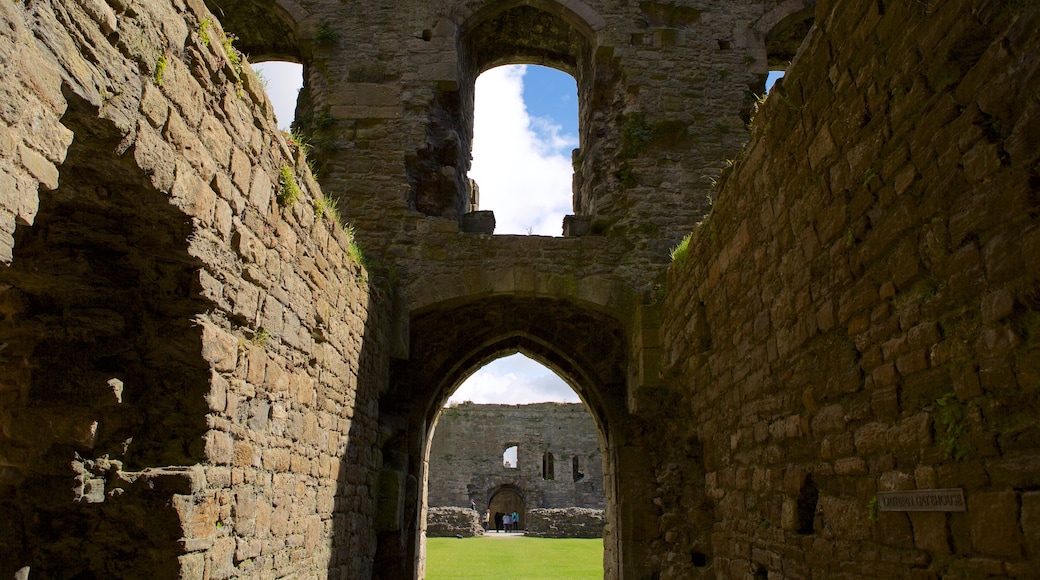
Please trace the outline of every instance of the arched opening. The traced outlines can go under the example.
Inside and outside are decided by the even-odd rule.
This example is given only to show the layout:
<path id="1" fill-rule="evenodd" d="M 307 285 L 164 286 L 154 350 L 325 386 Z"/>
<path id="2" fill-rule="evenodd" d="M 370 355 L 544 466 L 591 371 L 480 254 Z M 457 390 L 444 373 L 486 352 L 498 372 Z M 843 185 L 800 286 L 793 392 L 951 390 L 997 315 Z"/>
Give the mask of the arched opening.
<path id="1" fill-rule="evenodd" d="M 488 520 L 492 530 L 504 511 L 494 509 L 492 497 L 502 488 L 512 489 L 526 499 L 525 505 L 536 510 L 591 510 L 595 513 L 576 511 L 576 518 L 586 520 L 595 519 L 582 530 L 589 531 L 601 522 L 607 502 L 603 482 L 603 454 L 596 422 L 567 382 L 543 365 L 521 354 L 495 359 L 467 377 L 440 413 L 429 443 L 427 498 L 428 511 L 427 528 L 430 535 L 467 535 L 467 529 L 452 530 L 446 519 L 444 508 L 472 506 L 480 517 L 490 508 Z M 589 480 L 564 477 L 557 472 L 557 459 L 568 461 L 571 456 L 582 459 L 582 470 L 589 469 Z M 564 538 L 576 526 L 559 531 Z M 461 521 L 460 525 L 473 529 L 473 524 Z"/>
<path id="2" fill-rule="evenodd" d="M 511 531 L 523 530 L 523 522 L 526 518 L 525 513 L 525 502 L 523 496 L 516 488 L 504 486 L 492 492 L 489 502 L 488 509 L 496 525 L 496 530 L 500 529 L 504 529 L 503 519 L 505 515 L 517 514 L 521 523 L 512 525 Z"/>
<path id="3" fill-rule="evenodd" d="M 594 486 L 605 498 L 604 574 L 609 577 L 621 568 L 620 540 L 627 528 L 617 512 L 619 447 L 627 431 L 625 393 L 627 350 L 624 327 L 612 316 L 567 301 L 547 298 L 501 296 L 430 308 L 410 319 L 410 356 L 392 369 L 389 391 L 380 399 L 380 422 L 387 434 L 381 451 L 386 463 L 402 466 L 420 487 L 413 499 L 406 498 L 400 529 L 380 534 L 375 570 L 388 566 L 382 577 L 407 578 L 416 573 L 393 564 L 415 560 L 395 555 L 395 550 L 407 550 L 406 554 L 423 555 L 425 509 L 436 502 L 432 485 L 428 504 L 424 484 L 434 477 L 434 462 L 448 454 L 437 446 L 437 438 L 451 430 L 449 417 L 474 412 L 480 405 L 465 403 L 443 408 L 458 385 L 488 362 L 519 352 L 546 366 L 566 381 L 588 408 L 581 411 L 593 420 L 593 436 L 602 450 L 602 476 L 589 472 L 579 485 L 567 477 L 557 477 L 553 484 L 571 486 Z M 519 474 L 541 480 L 540 458 L 545 446 L 533 446 L 533 455 L 524 455 L 523 438 L 500 434 L 497 442 L 520 441 Z M 469 506 L 469 486 L 459 480 L 454 487 L 460 506 Z M 523 490 L 527 512 L 547 499 Z M 494 446 L 489 457 L 501 471 L 501 447 Z M 492 437 L 478 431 L 469 435 L 470 441 Z M 501 481 L 483 488 L 493 492 L 497 485 L 515 482 Z M 477 505 L 491 505 L 487 501 L 474 494 Z M 508 422 L 519 428 L 527 419 Z M 575 452 L 551 449 L 558 456 Z M 530 520 L 524 517 L 521 523 L 530 527 Z"/>
<path id="4" fill-rule="evenodd" d="M 563 211 L 579 215 L 588 212 L 581 200 L 583 158 L 579 152 L 569 156 L 566 150 L 577 144 L 559 146 L 554 139 L 544 140 L 565 151 L 554 155 L 554 163 L 561 177 L 554 180 L 561 193 L 553 196 L 558 209 L 536 206 L 516 217 L 516 223 L 510 226 L 506 214 L 521 213 L 514 207 L 501 208 L 480 201 L 496 189 L 490 182 L 491 167 L 482 178 L 479 159 L 472 167 L 474 175 L 469 175 L 474 144 L 474 125 L 477 78 L 487 71 L 495 79 L 517 82 L 525 75 L 554 75 L 558 73 L 542 71 L 534 74 L 529 66 L 524 73 L 491 70 L 504 65 L 540 65 L 574 78 L 578 115 L 578 137 L 584 148 L 592 129 L 589 99 L 593 90 L 591 27 L 564 6 L 552 1 L 493 3 L 467 19 L 461 26 L 458 48 L 461 74 L 456 90 L 442 90 L 436 98 L 425 145 L 405 160 L 412 192 L 409 206 L 426 215 L 459 218 L 465 233 L 526 233 L 579 235 L 559 221 Z M 483 214 L 470 215 L 476 208 L 486 206 L 503 213 L 503 229 L 496 228 L 494 220 Z M 532 199 L 532 189 L 545 189 L 533 185 L 522 194 L 510 196 Z M 535 172 L 521 164 L 518 169 L 531 176 Z M 479 182 L 476 188 L 470 179 L 475 176 Z M 573 178 L 566 177 L 573 166 Z"/>
<path id="5" fill-rule="evenodd" d="M 298 98 L 304 85 L 304 69 L 302 64 L 286 61 L 266 61 L 252 64 L 254 70 L 260 77 L 264 83 L 266 93 L 273 107 L 278 127 L 282 132 L 290 132 L 295 122 Z"/>
<path id="6" fill-rule="evenodd" d="M 760 86 L 752 88 L 754 94 L 763 95 L 771 91 L 775 83 L 784 77 L 787 68 L 795 57 L 797 52 L 812 28 L 815 16 L 815 2 L 810 0 L 802 0 L 802 2 L 786 3 L 763 17 L 756 27 L 764 39 L 767 68 L 759 78 Z"/>
<path id="7" fill-rule="evenodd" d="M 469 175 L 472 185 L 471 209 L 494 212 L 496 234 L 537 235 L 560 236 L 564 216 L 572 212 L 573 157 L 578 145 L 577 88 L 573 76 L 552 68 L 530 65 L 507 65 L 488 70 L 477 79 L 475 89 L 473 160 Z"/>

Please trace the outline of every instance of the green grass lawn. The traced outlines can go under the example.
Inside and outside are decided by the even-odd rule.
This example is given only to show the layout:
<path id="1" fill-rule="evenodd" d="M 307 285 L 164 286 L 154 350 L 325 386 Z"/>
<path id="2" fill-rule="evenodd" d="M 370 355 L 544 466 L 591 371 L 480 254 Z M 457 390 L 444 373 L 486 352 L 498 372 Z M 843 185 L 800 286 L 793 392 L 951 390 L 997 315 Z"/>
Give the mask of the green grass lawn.
<path id="1" fill-rule="evenodd" d="M 427 538 L 426 580 L 580 580 L 602 579 L 603 575 L 603 539 L 560 539 L 517 537 L 475 537 L 471 538 Z"/>

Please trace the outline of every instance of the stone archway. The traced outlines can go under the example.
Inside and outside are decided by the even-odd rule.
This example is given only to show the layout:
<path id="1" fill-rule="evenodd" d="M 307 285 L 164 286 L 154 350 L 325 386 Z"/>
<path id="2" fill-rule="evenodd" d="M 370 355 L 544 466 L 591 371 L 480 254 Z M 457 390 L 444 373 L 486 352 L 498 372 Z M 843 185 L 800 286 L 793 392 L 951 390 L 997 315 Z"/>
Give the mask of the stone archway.
<path id="1" fill-rule="evenodd" d="M 514 529 L 523 529 L 522 526 L 526 519 L 526 501 L 520 490 L 512 486 L 503 485 L 488 491 L 489 502 L 487 508 L 490 512 L 492 520 L 490 525 L 494 526 L 494 519 L 497 513 L 508 514 L 517 513 L 520 517 L 520 527 L 514 527 Z"/>
<path id="2" fill-rule="evenodd" d="M 380 419 L 385 443 L 382 450 L 387 477 L 401 481 L 400 520 L 381 530 L 375 568 L 385 578 L 413 578 L 420 565 L 426 460 L 432 428 L 442 407 L 456 387 L 472 372 L 502 355 L 520 352 L 553 370 L 571 385 L 587 407 L 596 424 L 604 453 L 604 485 L 607 497 L 606 517 L 611 526 L 604 540 L 604 570 L 608 577 L 616 577 L 622 561 L 620 547 L 627 518 L 618 511 L 620 457 L 623 445 L 633 439 L 627 432 L 633 424 L 626 408 L 626 391 L 628 350 L 625 326 L 613 316 L 564 300 L 541 297 L 498 296 L 432 307 L 412 317 L 410 334 L 411 358 L 394 363 L 389 391 L 381 398 Z M 414 569 L 402 569 L 398 563 L 416 561 Z"/>

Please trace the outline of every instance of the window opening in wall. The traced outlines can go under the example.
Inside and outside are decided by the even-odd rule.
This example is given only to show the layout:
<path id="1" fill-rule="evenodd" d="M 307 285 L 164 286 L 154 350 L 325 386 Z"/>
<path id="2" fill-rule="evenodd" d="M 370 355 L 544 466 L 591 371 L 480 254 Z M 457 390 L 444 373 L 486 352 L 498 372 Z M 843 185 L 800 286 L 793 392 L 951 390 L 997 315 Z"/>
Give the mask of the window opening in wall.
<path id="1" fill-rule="evenodd" d="M 756 91 L 756 94 L 768 93 L 778 79 L 782 78 L 786 70 L 802 45 L 814 22 L 814 6 L 805 6 L 804 8 L 790 12 L 777 21 L 766 34 L 765 45 L 769 70 L 764 80 L 764 90 Z"/>
<path id="2" fill-rule="evenodd" d="M 503 453 L 503 465 L 505 468 L 514 469 L 518 468 L 518 445 L 512 445 L 507 447 Z"/>
<path id="3" fill-rule="evenodd" d="M 814 533 L 815 516 L 819 495 L 818 489 L 810 476 L 807 476 L 800 488 L 797 503 L 797 510 L 798 522 L 797 533 L 805 535 Z"/>
<path id="4" fill-rule="evenodd" d="M 575 455 L 572 459 L 572 477 L 574 482 L 578 482 L 583 481 L 585 477 L 584 458 Z"/>
<path id="5" fill-rule="evenodd" d="M 572 153 L 578 146 L 578 103 L 576 82 L 572 76 L 551 68 L 532 65 L 509 65 L 490 69 L 478 77 L 475 90 L 474 135 L 472 150 L 472 166 L 467 175 L 478 184 L 478 209 L 494 211 L 496 221 L 495 234 L 504 234 L 562 236 L 562 217 L 572 213 Z"/>
<path id="6" fill-rule="evenodd" d="M 260 77 L 264 84 L 268 97 L 272 104 L 279 129 L 283 131 L 289 131 L 294 121 L 299 93 L 303 85 L 303 65 L 297 63 L 281 61 L 268 61 L 260 63 L 253 63 L 253 69 Z"/>
<path id="7" fill-rule="evenodd" d="M 554 463 L 554 457 L 552 453 L 548 451 L 543 453 L 542 464 L 542 480 L 555 480 L 554 474 L 555 472 Z"/>

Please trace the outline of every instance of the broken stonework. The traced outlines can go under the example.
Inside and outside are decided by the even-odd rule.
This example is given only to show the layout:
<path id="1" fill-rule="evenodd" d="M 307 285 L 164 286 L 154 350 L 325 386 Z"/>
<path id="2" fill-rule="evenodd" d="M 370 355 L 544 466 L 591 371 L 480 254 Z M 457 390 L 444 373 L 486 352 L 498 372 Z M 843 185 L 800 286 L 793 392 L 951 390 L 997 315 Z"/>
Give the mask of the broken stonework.
<path id="1" fill-rule="evenodd" d="M 540 508 L 529 510 L 526 531 L 526 535 L 537 537 L 556 538 L 602 538 L 605 524 L 603 510 L 576 507 L 550 509 Z"/>
<path id="2" fill-rule="evenodd" d="M 427 512 L 426 533 L 427 537 L 470 537 L 483 534 L 484 530 L 480 512 L 469 508 L 449 507 L 430 507 Z"/>

